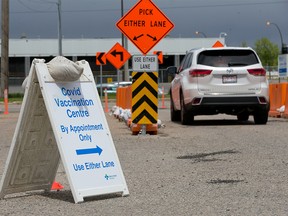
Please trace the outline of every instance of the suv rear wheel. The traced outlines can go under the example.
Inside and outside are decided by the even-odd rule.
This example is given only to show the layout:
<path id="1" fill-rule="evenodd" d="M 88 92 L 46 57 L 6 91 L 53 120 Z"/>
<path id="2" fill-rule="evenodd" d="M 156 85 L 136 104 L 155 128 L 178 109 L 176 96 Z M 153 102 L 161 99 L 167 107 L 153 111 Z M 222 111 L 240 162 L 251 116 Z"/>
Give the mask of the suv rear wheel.
<path id="1" fill-rule="evenodd" d="M 192 124 L 194 120 L 194 116 L 191 114 L 193 113 L 191 113 L 186 110 L 184 100 L 182 92 L 180 97 L 181 103 L 181 121 L 182 125 L 187 125 Z"/>
<path id="2" fill-rule="evenodd" d="M 256 110 L 254 114 L 254 123 L 257 124 L 266 124 L 268 120 L 268 112 L 270 111 L 264 110 L 259 109 L 261 110 Z"/>

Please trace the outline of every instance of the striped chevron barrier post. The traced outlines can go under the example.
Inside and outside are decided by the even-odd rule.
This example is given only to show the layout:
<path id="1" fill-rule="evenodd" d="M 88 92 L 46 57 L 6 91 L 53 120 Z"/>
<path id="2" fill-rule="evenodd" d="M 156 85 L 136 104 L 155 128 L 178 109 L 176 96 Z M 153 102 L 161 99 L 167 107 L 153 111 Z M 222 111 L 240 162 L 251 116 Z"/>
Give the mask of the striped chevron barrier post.
<path id="1" fill-rule="evenodd" d="M 132 75 L 133 82 L 132 85 L 132 124 L 131 130 L 133 135 L 138 134 L 142 129 L 142 132 L 152 134 L 154 135 L 157 134 L 158 105 L 158 72 L 133 72 Z"/>

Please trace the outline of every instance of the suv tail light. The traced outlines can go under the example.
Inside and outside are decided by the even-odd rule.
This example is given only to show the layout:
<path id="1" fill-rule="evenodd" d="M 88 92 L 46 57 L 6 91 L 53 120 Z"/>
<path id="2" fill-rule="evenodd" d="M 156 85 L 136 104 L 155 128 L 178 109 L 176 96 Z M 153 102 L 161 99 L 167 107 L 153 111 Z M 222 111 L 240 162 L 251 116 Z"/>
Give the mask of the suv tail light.
<path id="1" fill-rule="evenodd" d="M 192 77 L 203 77 L 211 74 L 212 70 L 202 69 L 192 69 L 194 70 L 190 70 L 189 73 Z"/>
<path id="2" fill-rule="evenodd" d="M 266 72 L 265 69 L 261 68 L 256 68 L 258 69 L 248 69 L 246 70 L 250 73 L 249 74 L 256 76 L 266 76 Z"/>

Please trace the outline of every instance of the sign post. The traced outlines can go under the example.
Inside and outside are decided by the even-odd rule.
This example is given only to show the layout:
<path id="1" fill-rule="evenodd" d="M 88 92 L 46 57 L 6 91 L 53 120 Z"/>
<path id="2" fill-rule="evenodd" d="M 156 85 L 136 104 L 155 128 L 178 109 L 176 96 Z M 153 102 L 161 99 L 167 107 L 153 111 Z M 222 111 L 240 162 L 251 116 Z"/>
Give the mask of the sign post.
<path id="1" fill-rule="evenodd" d="M 132 75 L 133 79 L 132 88 L 132 114 L 131 118 L 133 123 L 141 125 L 142 135 L 146 135 L 147 125 L 157 124 L 158 114 L 158 59 L 157 55 L 134 55 L 132 58 L 132 65 L 133 71 Z"/>
<path id="2" fill-rule="evenodd" d="M 160 55 L 159 60 L 162 64 L 162 52 L 158 52 L 153 56 L 145 56 L 154 46 L 174 28 L 174 25 L 158 7 L 150 0 L 140 0 L 125 14 L 116 24 L 120 31 L 141 51 L 144 56 L 134 56 L 132 61 L 133 65 L 133 69 L 132 76 L 133 80 L 132 87 L 132 122 L 143 126 L 142 130 L 146 135 L 146 123 L 151 125 L 157 123 L 158 113 L 158 59 L 157 55 Z M 136 124 L 135 128 L 139 128 Z M 132 129 L 132 133 L 136 132 Z"/>

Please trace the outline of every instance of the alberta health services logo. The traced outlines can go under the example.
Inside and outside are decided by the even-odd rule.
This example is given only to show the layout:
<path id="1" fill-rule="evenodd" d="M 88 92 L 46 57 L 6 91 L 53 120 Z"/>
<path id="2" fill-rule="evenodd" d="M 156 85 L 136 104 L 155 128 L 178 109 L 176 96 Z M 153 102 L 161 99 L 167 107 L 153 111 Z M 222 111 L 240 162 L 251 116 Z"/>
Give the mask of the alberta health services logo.
<path id="1" fill-rule="evenodd" d="M 116 178 L 118 176 L 116 175 L 111 175 L 105 174 L 104 178 L 107 180 L 112 180 Z"/>

